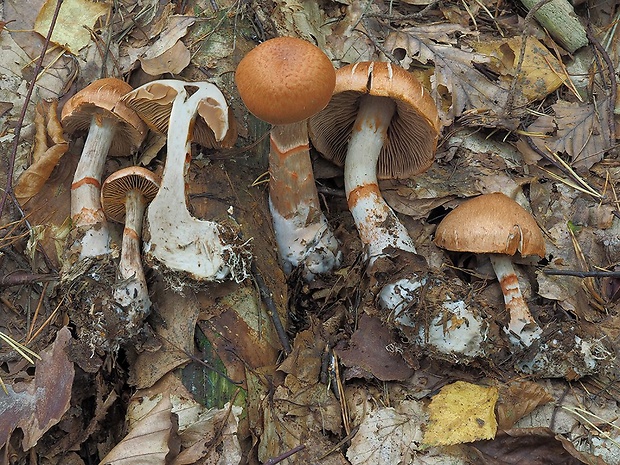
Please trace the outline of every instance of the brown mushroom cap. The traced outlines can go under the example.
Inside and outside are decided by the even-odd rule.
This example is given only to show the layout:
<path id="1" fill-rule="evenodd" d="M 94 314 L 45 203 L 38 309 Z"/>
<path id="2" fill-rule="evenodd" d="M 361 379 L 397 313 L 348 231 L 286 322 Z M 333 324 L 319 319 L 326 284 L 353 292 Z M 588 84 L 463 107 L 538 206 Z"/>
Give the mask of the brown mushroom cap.
<path id="1" fill-rule="evenodd" d="M 437 227 L 434 242 L 437 246 L 453 251 L 480 253 L 494 253 L 512 255 L 518 252 L 523 256 L 537 255 L 541 257 L 545 256 L 545 243 L 543 235 L 534 218 L 522 207 L 516 202 L 502 193 L 491 193 L 482 195 L 465 201 L 447 215 Z"/>
<path id="2" fill-rule="evenodd" d="M 248 53 L 241 61 L 236 69 L 235 80 L 239 93 L 248 110 L 258 118 L 274 125 L 289 124 L 302 121 L 324 108 L 330 100 L 336 79 L 333 65 L 327 56 L 316 46 L 304 40 L 290 37 L 280 37 L 263 42 Z"/>
<path id="3" fill-rule="evenodd" d="M 80 91 L 64 104 L 61 114 L 61 121 L 65 131 L 71 134 L 78 132 L 88 131 L 93 115 L 100 115 L 107 118 L 117 119 L 118 124 L 117 131 L 113 139 L 109 153 L 113 156 L 126 156 L 138 149 L 146 135 L 147 129 L 145 124 L 135 112 L 120 101 L 122 96 L 131 91 L 132 87 L 124 81 L 114 78 L 103 78 L 92 83 Z"/>
<path id="4" fill-rule="evenodd" d="M 104 181 L 101 191 L 101 204 L 107 218 L 113 221 L 124 223 L 125 219 L 126 201 L 126 194 L 132 190 L 140 190 L 147 204 L 151 202 L 159 190 L 159 177 L 146 168 L 131 166 L 117 171 L 112 174 Z"/>
<path id="5" fill-rule="evenodd" d="M 343 167 L 346 158 L 348 142 L 356 119 L 359 99 L 365 95 L 391 97 L 396 103 L 396 109 L 387 133 L 388 142 L 382 148 L 377 167 L 377 175 L 379 179 L 394 178 L 406 178 L 424 171 L 429 168 L 433 161 L 440 129 L 440 124 L 436 105 L 430 94 L 424 88 L 408 71 L 391 63 L 377 62 L 361 62 L 343 67 L 336 72 L 336 84 L 333 97 L 326 108 L 309 119 L 310 136 L 314 146 L 326 158 Z"/>
<path id="6" fill-rule="evenodd" d="M 177 90 L 161 81 L 155 81 L 139 88 L 123 98 L 123 102 L 130 108 L 136 111 L 150 128 L 162 134 L 167 134 L 173 103 L 177 95 Z M 207 102 L 201 102 L 198 108 L 198 113 L 200 117 L 196 119 L 193 130 L 192 140 L 206 148 L 225 148 L 232 147 L 236 142 L 238 133 L 234 116 L 230 107 L 226 116 L 228 121 L 228 130 L 224 138 L 218 142 L 210 125 L 227 119 L 222 115 L 210 115 L 214 108 Z M 193 85 L 189 81 L 188 86 Z"/>

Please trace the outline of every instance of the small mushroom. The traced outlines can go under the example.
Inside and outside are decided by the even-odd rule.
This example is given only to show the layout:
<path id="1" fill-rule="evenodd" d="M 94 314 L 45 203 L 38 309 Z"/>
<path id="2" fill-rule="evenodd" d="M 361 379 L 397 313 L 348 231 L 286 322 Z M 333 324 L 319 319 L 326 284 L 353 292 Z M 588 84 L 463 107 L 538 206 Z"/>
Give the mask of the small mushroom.
<path id="1" fill-rule="evenodd" d="M 518 279 L 510 258 L 518 252 L 522 257 L 533 256 L 545 257 L 545 243 L 543 235 L 534 218 L 516 202 L 502 193 L 491 193 L 472 198 L 462 203 L 448 214 L 437 227 L 434 241 L 437 246 L 453 251 L 488 254 L 502 289 L 506 307 L 510 316 L 509 326 L 505 328 L 513 345 L 523 344 L 528 347 L 541 336 L 542 330 L 533 317 L 521 292 Z"/>
<path id="2" fill-rule="evenodd" d="M 109 176 L 103 183 L 101 193 L 101 204 L 108 219 L 115 222 L 124 223 L 121 252 L 117 280 L 114 290 L 114 298 L 117 303 L 128 312 L 128 321 L 135 324 L 142 320 L 150 312 L 151 303 L 142 264 L 140 250 L 142 226 L 145 209 L 155 196 L 159 188 L 159 180 L 157 176 L 146 168 L 132 166 L 120 170 Z"/>
<path id="3" fill-rule="evenodd" d="M 146 126 L 135 112 L 120 102 L 121 97 L 133 89 L 130 85 L 116 78 L 105 78 L 93 82 L 75 95 L 64 105 L 61 115 L 61 122 L 66 132 L 73 133 L 89 131 L 74 176 L 71 188 L 71 215 L 74 227 L 78 229 L 82 235 L 80 239 L 80 258 L 101 256 L 109 253 L 109 231 L 105 216 L 101 209 L 100 196 L 101 183 L 106 159 L 108 155 L 128 155 L 139 147 L 147 132 Z"/>
<path id="4" fill-rule="evenodd" d="M 223 95 L 215 85 L 205 82 L 185 82 L 177 80 L 158 80 L 146 84 L 127 94 L 123 99 L 124 103 L 137 111 L 150 126 L 160 131 L 167 131 L 167 156 L 159 191 L 147 209 L 144 248 L 146 260 L 161 264 L 172 280 L 170 284 L 180 289 L 186 284 L 180 274 L 187 273 L 195 282 L 220 281 L 229 277 L 240 283 L 247 275 L 248 253 L 243 243 L 238 242 L 235 227 L 195 218 L 189 212 L 186 201 L 185 174 L 191 158 L 191 143 L 199 127 L 213 133 L 213 142 L 220 143 L 230 139 L 229 108 Z"/>
<path id="5" fill-rule="evenodd" d="M 287 274 L 297 267 L 302 266 L 302 274 L 306 280 L 311 280 L 315 274 L 327 272 L 340 264 L 342 256 L 338 243 L 321 209 L 310 160 L 307 126 L 307 118 L 324 108 L 330 99 L 335 84 L 335 72 L 331 61 L 319 48 L 303 40 L 289 37 L 270 39 L 256 47 L 243 58 L 237 68 L 235 78 L 239 94 L 250 112 L 260 119 L 273 125 L 270 134 L 269 168 L 270 172 L 269 201 L 278 249 L 284 270 Z"/>
<path id="6" fill-rule="evenodd" d="M 336 86 L 331 100 L 326 108 L 309 119 L 310 136 L 314 146 L 323 156 L 344 168 L 344 180 L 347 200 L 363 244 L 368 247 L 368 256 L 371 264 L 389 247 L 415 253 L 415 246 L 406 229 L 382 197 L 378 185 L 378 178 L 406 178 L 425 171 L 433 162 L 440 126 L 437 109 L 431 96 L 411 74 L 402 68 L 390 63 L 376 62 L 361 62 L 340 68 L 336 74 Z"/>

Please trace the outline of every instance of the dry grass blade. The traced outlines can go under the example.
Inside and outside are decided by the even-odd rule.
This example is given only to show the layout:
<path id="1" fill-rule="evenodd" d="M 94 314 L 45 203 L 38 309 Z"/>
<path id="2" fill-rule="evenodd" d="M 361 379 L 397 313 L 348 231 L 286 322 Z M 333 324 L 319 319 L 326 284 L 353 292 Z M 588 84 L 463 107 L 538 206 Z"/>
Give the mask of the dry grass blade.
<path id="1" fill-rule="evenodd" d="M 41 359 L 39 355 L 27 347 L 17 341 L 16 341 L 9 336 L 1 332 L 0 333 L 0 338 L 10 346 L 31 364 L 35 364 L 33 357 L 39 360 Z"/>
<path id="2" fill-rule="evenodd" d="M 606 420 L 595 414 L 585 409 L 578 407 L 573 407 L 561 406 L 562 409 L 576 416 L 593 429 L 602 437 L 612 442 L 615 446 L 620 448 L 620 443 L 613 439 L 609 433 L 601 428 L 593 421 L 588 418 L 589 416 L 598 422 L 605 424 L 610 429 L 620 430 L 620 427 L 607 420 Z"/>

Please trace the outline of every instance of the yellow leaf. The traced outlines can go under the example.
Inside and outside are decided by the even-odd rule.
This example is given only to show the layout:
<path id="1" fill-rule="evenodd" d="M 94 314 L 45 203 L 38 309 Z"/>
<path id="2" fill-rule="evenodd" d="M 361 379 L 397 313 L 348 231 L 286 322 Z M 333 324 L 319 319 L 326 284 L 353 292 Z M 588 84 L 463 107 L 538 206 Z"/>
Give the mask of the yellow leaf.
<path id="1" fill-rule="evenodd" d="M 517 89 L 530 101 L 541 99 L 558 88 L 566 80 L 566 75 L 557 59 L 552 55 L 546 47 L 533 37 L 527 37 L 525 52 L 520 72 L 517 77 L 518 81 Z M 478 42 L 472 45 L 477 52 L 493 58 L 486 66 L 502 76 L 511 80 L 515 77 L 516 69 L 518 65 L 521 52 L 522 42 L 521 36 L 506 39 Z"/>
<path id="2" fill-rule="evenodd" d="M 497 424 L 494 410 L 498 397 L 498 389 L 492 386 L 488 387 L 481 386 L 459 381 L 442 388 L 439 394 L 434 396 L 429 406 L 430 416 L 429 425 L 425 433 L 423 442 L 427 445 L 450 445 L 494 438 L 497 430 Z"/>
<path id="3" fill-rule="evenodd" d="M 89 0 L 64 0 L 59 13 L 51 38 L 52 42 L 57 44 L 74 54 L 89 44 L 91 37 L 89 29 L 93 29 L 97 20 L 103 15 L 109 13 L 110 5 L 104 2 L 96 3 Z M 42 7 L 35 21 L 34 30 L 44 37 L 48 36 L 47 35 L 56 6 L 58 0 L 47 0 Z"/>

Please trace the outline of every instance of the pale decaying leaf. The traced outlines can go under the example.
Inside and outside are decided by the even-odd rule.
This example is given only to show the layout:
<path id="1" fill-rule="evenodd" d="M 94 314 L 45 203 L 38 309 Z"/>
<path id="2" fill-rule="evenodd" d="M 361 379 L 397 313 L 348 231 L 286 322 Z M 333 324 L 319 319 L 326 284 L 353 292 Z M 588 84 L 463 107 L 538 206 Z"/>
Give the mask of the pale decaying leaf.
<path id="1" fill-rule="evenodd" d="M 175 426 L 173 422 L 172 403 L 169 395 L 163 395 L 155 406 L 134 423 L 129 432 L 104 458 L 99 465 L 132 465 L 136 464 L 149 465 L 160 465 L 166 463 L 166 457 L 170 451 L 169 443 Z"/>
<path id="2" fill-rule="evenodd" d="M 403 401 L 395 407 L 382 408 L 368 413 L 360 425 L 357 433 L 351 441 L 351 445 L 347 451 L 347 457 L 352 465 L 367 464 L 407 464 L 412 463 L 412 458 L 421 446 L 423 435 L 422 427 L 428 418 L 419 402 L 413 401 Z"/>
<path id="3" fill-rule="evenodd" d="M 35 112 L 35 126 L 36 130 L 33 157 L 33 162 L 21 176 L 14 188 L 14 193 L 17 199 L 23 204 L 38 193 L 43 187 L 57 164 L 68 149 L 68 143 L 64 136 L 62 127 L 59 120 L 57 111 L 58 101 L 54 99 L 49 101 L 43 100 L 37 104 Z"/>
<path id="4" fill-rule="evenodd" d="M 88 30 L 94 28 L 97 21 L 100 17 L 108 13 L 110 9 L 110 4 L 103 2 L 95 2 L 88 0 L 64 0 L 61 7 L 52 35 L 51 40 L 75 55 L 91 41 L 91 34 Z M 44 37 L 47 35 L 57 2 L 56 0 L 48 0 L 42 7 L 36 20 L 34 29 Z"/>
<path id="5" fill-rule="evenodd" d="M 134 428 L 141 420 L 158 406 L 164 398 L 169 398 L 171 403 L 171 413 L 175 416 L 178 427 L 178 440 L 180 447 L 178 454 L 169 462 L 173 465 L 187 465 L 197 463 L 216 463 L 220 465 L 237 465 L 241 459 L 241 450 L 237 434 L 238 422 L 243 409 L 239 406 L 233 406 L 226 404 L 222 409 L 209 409 L 197 402 L 178 377 L 172 373 L 168 373 L 151 388 L 138 391 L 132 397 L 127 412 L 127 418 L 130 430 Z M 169 457 L 176 454 L 175 450 Z"/>
<path id="6" fill-rule="evenodd" d="M 26 450 L 32 448 L 49 428 L 58 423 L 70 406 L 72 388 L 75 372 L 73 364 L 69 359 L 67 349 L 71 339 L 71 334 L 68 328 L 64 327 L 58 331 L 55 341 L 40 354 L 41 358 L 37 363 L 34 379 L 30 381 L 6 386 L 8 393 L 0 392 L 0 449 L 4 446 L 15 428 L 20 428 L 23 433 L 22 448 Z"/>
<path id="7" fill-rule="evenodd" d="M 430 422 L 424 435 L 424 443 L 430 445 L 451 445 L 483 439 L 494 439 L 497 429 L 497 423 L 494 410 L 498 397 L 498 389 L 494 386 L 484 387 L 461 381 L 458 381 L 442 388 L 439 394 L 434 396 L 429 406 L 430 416 Z"/>

